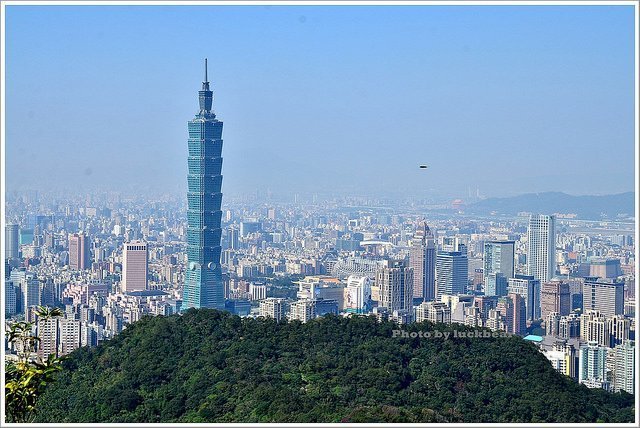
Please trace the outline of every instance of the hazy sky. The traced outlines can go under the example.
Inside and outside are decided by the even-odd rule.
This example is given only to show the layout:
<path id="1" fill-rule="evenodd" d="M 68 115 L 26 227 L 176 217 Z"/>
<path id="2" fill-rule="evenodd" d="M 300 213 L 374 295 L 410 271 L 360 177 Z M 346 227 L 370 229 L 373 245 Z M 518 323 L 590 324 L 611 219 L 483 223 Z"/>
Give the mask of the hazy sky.
<path id="1" fill-rule="evenodd" d="M 336 6 L 6 6 L 6 160 L 7 190 L 82 186 L 123 189 L 133 183 L 138 187 L 186 192 L 187 122 L 198 110 L 197 92 L 203 78 L 203 57 L 208 57 L 216 114 L 224 123 L 223 193 L 248 191 L 373 193 L 377 191 L 426 192 L 465 196 L 469 186 L 490 197 L 551 190 L 577 194 L 613 193 L 634 190 L 634 23 L 632 6 Z M 419 163 L 429 164 L 429 170 L 418 170 Z"/>

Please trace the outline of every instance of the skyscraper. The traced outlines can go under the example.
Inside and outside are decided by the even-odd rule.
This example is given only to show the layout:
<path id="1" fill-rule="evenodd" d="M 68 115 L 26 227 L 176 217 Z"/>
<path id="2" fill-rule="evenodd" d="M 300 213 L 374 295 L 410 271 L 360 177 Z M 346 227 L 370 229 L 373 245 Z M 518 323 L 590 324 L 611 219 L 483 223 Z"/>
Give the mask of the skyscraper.
<path id="1" fill-rule="evenodd" d="M 199 93 L 199 101 L 200 111 L 188 124 L 189 137 L 188 142 L 188 201 L 187 254 L 188 262 L 184 286 L 183 309 L 206 307 L 224 310 L 224 293 L 220 261 L 222 178 L 222 133 L 223 123 L 217 119 L 212 109 L 213 93 L 210 89 L 207 74 L 207 62 L 205 58 L 205 78 Z"/>
<path id="2" fill-rule="evenodd" d="M 569 284 L 561 281 L 556 281 L 552 282 L 546 282 L 541 285 L 540 299 L 541 313 L 541 318 L 546 319 L 549 314 L 553 312 L 557 312 L 561 316 L 570 314 L 571 308 L 571 302 Z"/>
<path id="3" fill-rule="evenodd" d="M 485 277 L 484 284 L 484 291 L 486 296 L 504 296 L 507 294 L 508 282 L 508 278 L 503 274 L 498 272 L 494 272 Z"/>
<path id="4" fill-rule="evenodd" d="M 90 268 L 90 247 L 89 238 L 83 233 L 69 235 L 68 248 L 69 246 L 69 267 L 73 270 L 84 270 Z"/>
<path id="5" fill-rule="evenodd" d="M 487 241 L 484 245 L 483 265 L 484 283 L 487 284 L 487 277 L 492 274 L 499 273 L 503 274 L 506 279 L 512 278 L 514 274 L 514 251 L 515 241 Z"/>
<path id="6" fill-rule="evenodd" d="M 124 244 L 122 268 L 122 291 L 125 293 L 135 291 L 142 291 L 147 289 L 148 257 L 148 248 L 146 243 L 142 241 L 133 241 Z"/>
<path id="7" fill-rule="evenodd" d="M 527 263 L 528 275 L 531 275 L 542 282 L 550 281 L 554 275 L 556 267 L 555 252 L 555 217 L 547 215 L 531 215 L 529 219 L 527 249 Z"/>
<path id="8" fill-rule="evenodd" d="M 468 281 L 468 260 L 466 252 L 458 251 L 442 251 L 437 254 L 436 264 L 437 278 L 437 301 L 440 301 L 441 296 L 444 294 L 450 295 L 463 294 L 466 292 Z"/>
<path id="9" fill-rule="evenodd" d="M 19 228 L 17 224 L 7 224 L 5 230 L 5 259 L 15 259 L 19 258 Z"/>
<path id="10" fill-rule="evenodd" d="M 526 313 L 526 319 L 530 321 L 536 320 L 540 318 L 540 281 L 529 275 L 522 275 L 516 274 L 514 278 L 508 279 L 508 293 L 515 293 L 520 295 L 525 299 Z"/>
<path id="11" fill-rule="evenodd" d="M 434 235 L 425 221 L 417 232 L 415 238 L 410 250 L 410 265 L 414 271 L 413 297 L 420 298 L 424 301 L 432 301 L 435 297 L 435 265 L 436 253 Z"/>

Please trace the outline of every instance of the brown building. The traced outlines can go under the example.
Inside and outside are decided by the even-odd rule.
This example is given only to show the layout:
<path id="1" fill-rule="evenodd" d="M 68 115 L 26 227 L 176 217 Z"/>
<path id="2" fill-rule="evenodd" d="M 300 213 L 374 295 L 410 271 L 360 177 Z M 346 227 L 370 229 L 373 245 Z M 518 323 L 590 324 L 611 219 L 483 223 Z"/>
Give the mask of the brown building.
<path id="1" fill-rule="evenodd" d="M 89 239 L 83 232 L 82 233 L 69 235 L 69 243 L 68 247 L 69 251 L 69 267 L 73 270 L 82 270 L 90 268 L 90 244 Z"/>
<path id="2" fill-rule="evenodd" d="M 541 306 L 541 317 L 544 321 L 551 312 L 556 312 L 561 316 L 570 314 L 571 308 L 571 298 L 569 284 L 561 281 L 544 282 L 541 286 L 540 300 Z"/>

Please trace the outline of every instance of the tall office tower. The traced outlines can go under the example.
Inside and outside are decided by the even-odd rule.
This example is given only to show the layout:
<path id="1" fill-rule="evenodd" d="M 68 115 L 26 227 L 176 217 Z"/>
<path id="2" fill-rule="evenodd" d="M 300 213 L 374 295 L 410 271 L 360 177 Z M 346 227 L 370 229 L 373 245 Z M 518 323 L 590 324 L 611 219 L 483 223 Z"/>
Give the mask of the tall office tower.
<path id="1" fill-rule="evenodd" d="M 504 323 L 504 330 L 509 333 L 518 334 L 523 334 L 526 330 L 526 309 L 523 298 L 518 294 L 510 294 L 506 296 L 500 297 L 499 296 L 495 309 L 501 316 Z"/>
<path id="2" fill-rule="evenodd" d="M 623 390 L 633 395 L 635 391 L 635 346 L 634 341 L 627 340 L 622 344 L 616 346 L 613 353 L 614 363 L 613 389 L 615 393 Z"/>
<path id="3" fill-rule="evenodd" d="M 540 319 L 540 281 L 529 275 L 522 275 L 516 274 L 514 278 L 508 279 L 508 293 L 513 293 L 521 295 L 525 299 L 526 313 L 526 319 L 529 321 Z"/>
<path id="4" fill-rule="evenodd" d="M 494 272 L 485 277 L 484 282 L 484 292 L 486 296 L 504 296 L 507 294 L 508 282 L 508 278 L 502 273 L 498 272 Z"/>
<path id="5" fill-rule="evenodd" d="M 23 299 L 25 314 L 27 314 L 30 307 L 38 306 L 42 304 L 41 299 L 40 287 L 40 283 L 35 274 L 27 271 L 20 281 L 20 286 L 22 290 L 23 294 Z"/>
<path id="6" fill-rule="evenodd" d="M 240 248 L 239 231 L 238 227 L 233 226 L 228 228 L 228 248 L 231 249 L 236 250 Z"/>
<path id="7" fill-rule="evenodd" d="M 583 307 L 585 312 L 588 310 L 597 310 L 606 316 L 610 316 L 624 314 L 624 282 L 617 283 L 613 280 L 593 277 L 586 277 L 583 286 Z"/>
<path id="8" fill-rule="evenodd" d="M 571 311 L 571 297 L 568 283 L 559 281 L 542 283 L 540 295 L 541 317 L 545 320 L 551 312 L 556 312 L 561 316 L 568 315 Z"/>
<path id="9" fill-rule="evenodd" d="M 413 295 L 414 273 L 412 268 L 407 266 L 404 261 L 398 260 L 388 260 L 385 266 L 376 272 L 376 277 L 375 284 L 379 289 L 379 306 L 387 308 L 389 312 L 398 311 L 413 311 Z"/>
<path id="10" fill-rule="evenodd" d="M 13 281 L 9 280 L 5 280 L 4 284 L 5 286 L 4 300 L 5 306 L 5 315 L 8 317 L 18 312 L 18 300 L 17 289 Z"/>
<path id="11" fill-rule="evenodd" d="M 267 298 L 267 299 L 260 301 L 259 314 L 263 317 L 270 317 L 278 321 L 284 318 L 284 299 L 276 298 Z"/>
<path id="12" fill-rule="evenodd" d="M 436 252 L 434 236 L 426 222 L 423 222 L 422 226 L 418 229 L 410 250 L 410 265 L 414 271 L 413 298 L 420 298 L 424 301 L 432 301 L 435 297 L 435 266 Z"/>
<path id="13" fill-rule="evenodd" d="M 437 283 L 436 292 L 436 300 L 440 301 L 442 295 L 450 295 L 463 294 L 466 292 L 468 281 L 468 260 L 466 251 L 442 251 L 437 254 L 436 261 L 436 279 Z"/>
<path id="14" fill-rule="evenodd" d="M 188 203 L 187 252 L 188 264 L 185 278 L 182 309 L 205 307 L 225 310 L 224 291 L 220 262 L 222 179 L 222 133 L 223 123 L 217 119 L 212 109 L 213 93 L 210 89 L 207 74 L 207 62 L 205 58 L 205 78 L 199 93 L 200 112 L 188 123 L 189 136 L 188 145 L 189 154 L 188 161 Z"/>
<path id="15" fill-rule="evenodd" d="M 73 270 L 84 270 L 90 268 L 90 244 L 88 236 L 83 233 L 69 235 L 68 245 L 69 247 L 69 267 Z"/>
<path id="16" fill-rule="evenodd" d="M 492 274 L 501 273 L 507 279 L 514 277 L 514 253 L 515 241 L 487 241 L 484 245 L 483 266 L 484 284 L 487 284 L 487 277 Z"/>
<path id="17" fill-rule="evenodd" d="M 19 226 L 16 224 L 7 224 L 5 228 L 5 259 L 15 259 L 19 258 Z"/>
<path id="18" fill-rule="evenodd" d="M 590 388 L 597 388 L 610 389 L 610 385 L 607 380 L 606 369 L 607 347 L 599 346 L 596 342 L 588 342 L 588 344 L 580 348 L 579 353 L 579 373 L 578 377 L 579 383 L 584 384 Z"/>
<path id="19" fill-rule="evenodd" d="M 148 270 L 148 247 L 146 242 L 142 241 L 134 241 L 124 244 L 122 268 L 122 292 L 125 293 L 135 291 L 142 291 L 148 288 L 147 278 Z"/>
<path id="20" fill-rule="evenodd" d="M 555 217 L 546 215 L 531 215 L 529 219 L 527 250 L 527 264 L 528 274 L 543 282 L 551 280 L 555 273 L 556 266 L 555 243 Z"/>

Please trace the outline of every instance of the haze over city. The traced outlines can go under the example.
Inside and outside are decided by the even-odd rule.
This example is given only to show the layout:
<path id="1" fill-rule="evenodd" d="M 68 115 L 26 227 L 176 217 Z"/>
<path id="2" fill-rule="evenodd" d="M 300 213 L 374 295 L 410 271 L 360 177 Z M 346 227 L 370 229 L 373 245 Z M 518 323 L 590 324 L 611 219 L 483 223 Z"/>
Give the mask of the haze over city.
<path id="1" fill-rule="evenodd" d="M 98 8 L 66 6 L 16 6 L 7 8 L 6 74 L 6 191 L 68 189 L 150 190 L 184 194 L 186 187 L 186 123 L 198 109 L 193 96 L 203 78 L 202 58 L 208 57 L 216 113 L 224 123 L 224 195 L 254 191 L 338 193 L 415 194 L 449 198 L 479 192 L 484 196 L 505 196 L 553 190 L 576 194 L 607 194 L 631 191 L 634 187 L 634 127 L 633 6 L 525 7 L 503 6 L 451 7 L 333 7 L 225 6 L 207 7 L 135 6 Z"/>

